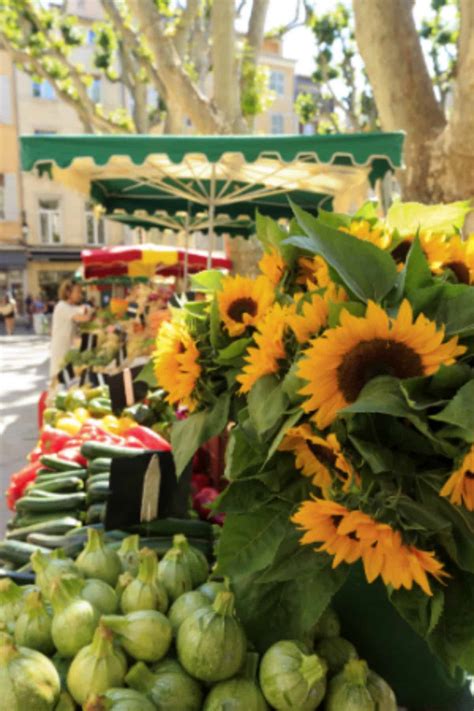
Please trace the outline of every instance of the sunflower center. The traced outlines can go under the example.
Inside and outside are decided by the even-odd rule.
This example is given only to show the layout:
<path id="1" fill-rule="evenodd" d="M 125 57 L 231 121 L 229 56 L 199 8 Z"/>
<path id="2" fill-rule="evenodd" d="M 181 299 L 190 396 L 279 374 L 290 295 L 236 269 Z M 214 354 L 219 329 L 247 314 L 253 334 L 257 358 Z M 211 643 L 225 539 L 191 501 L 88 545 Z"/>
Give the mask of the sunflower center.
<path id="1" fill-rule="evenodd" d="M 392 258 L 394 259 L 396 263 L 404 263 L 409 251 L 412 244 L 411 240 L 403 240 L 391 253 Z"/>
<path id="2" fill-rule="evenodd" d="M 336 457 L 333 451 L 329 448 L 322 445 L 316 444 L 310 441 L 311 440 L 306 440 L 307 445 L 311 452 L 315 457 L 318 461 L 331 467 L 335 466 Z"/>
<path id="3" fill-rule="evenodd" d="M 381 375 L 389 375 L 402 379 L 424 375 L 423 362 L 417 352 L 405 344 L 393 340 L 376 338 L 370 341 L 361 341 L 345 355 L 337 370 L 338 386 L 346 401 L 350 403 L 354 402 L 365 385 L 372 379 Z"/>
<path id="4" fill-rule="evenodd" d="M 470 275 L 469 270 L 465 263 L 458 261 L 455 261 L 444 264 L 443 266 L 453 271 L 459 283 L 470 284 Z"/>
<path id="5" fill-rule="evenodd" d="M 330 517 L 332 518 L 331 519 L 335 528 L 337 528 L 343 519 L 344 517 L 341 515 L 334 515 Z"/>
<path id="6" fill-rule="evenodd" d="M 469 470 L 465 472 L 464 477 L 470 480 L 474 480 L 474 472 Z"/>
<path id="7" fill-rule="evenodd" d="M 244 297 L 234 300 L 229 308 L 227 312 L 230 317 L 233 320 L 240 323 L 243 321 L 244 314 L 250 314 L 253 318 L 257 313 L 257 304 L 252 298 L 248 297 Z"/>

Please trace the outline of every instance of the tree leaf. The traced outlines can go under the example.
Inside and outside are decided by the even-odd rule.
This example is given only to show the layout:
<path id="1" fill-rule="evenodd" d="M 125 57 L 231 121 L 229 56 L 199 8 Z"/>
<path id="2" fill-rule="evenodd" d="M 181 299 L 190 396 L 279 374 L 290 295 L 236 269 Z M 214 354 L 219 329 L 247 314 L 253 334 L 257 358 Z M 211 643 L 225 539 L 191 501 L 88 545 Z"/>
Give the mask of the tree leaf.
<path id="1" fill-rule="evenodd" d="M 224 276 L 223 273 L 217 270 L 205 270 L 203 271 L 191 276 L 191 285 L 195 290 L 204 292 L 209 291 L 215 291 L 219 289 L 221 285 Z"/>
<path id="2" fill-rule="evenodd" d="M 274 375 L 268 375 L 259 379 L 254 385 L 250 391 L 248 397 L 248 405 L 250 418 L 258 434 L 262 435 L 276 425 L 278 421 L 283 415 L 289 403 L 288 398 L 283 390 L 282 384 Z"/>
<path id="3" fill-rule="evenodd" d="M 321 255 L 338 274 L 344 283 L 362 302 L 371 299 L 378 302 L 392 289 L 397 279 L 397 271 L 394 261 L 388 252 L 384 252 L 368 242 L 360 240 L 348 234 L 342 234 L 337 230 L 326 225 L 295 205 L 291 203 L 295 215 L 300 225 L 309 237 L 292 237 L 285 241 L 309 252 Z"/>
<path id="4" fill-rule="evenodd" d="M 387 225 L 392 229 L 396 229 L 402 234 L 415 234 L 420 229 L 451 234 L 462 227 L 466 216 L 472 208 L 469 200 L 446 204 L 432 205 L 423 204 L 416 202 L 396 202 L 391 205 L 386 216 Z"/>
<path id="5" fill-rule="evenodd" d="M 466 441 L 474 441 L 474 379 L 469 381 L 458 390 L 456 394 L 445 408 L 441 412 L 431 416 L 432 419 L 454 425 L 458 427 L 465 432 Z"/>
<path id="6" fill-rule="evenodd" d="M 194 414 L 183 420 L 173 424 L 171 431 L 171 441 L 177 476 L 180 476 L 198 448 L 212 437 L 221 433 L 227 424 L 230 404 L 230 394 L 225 394 L 219 398 L 213 408 Z"/>

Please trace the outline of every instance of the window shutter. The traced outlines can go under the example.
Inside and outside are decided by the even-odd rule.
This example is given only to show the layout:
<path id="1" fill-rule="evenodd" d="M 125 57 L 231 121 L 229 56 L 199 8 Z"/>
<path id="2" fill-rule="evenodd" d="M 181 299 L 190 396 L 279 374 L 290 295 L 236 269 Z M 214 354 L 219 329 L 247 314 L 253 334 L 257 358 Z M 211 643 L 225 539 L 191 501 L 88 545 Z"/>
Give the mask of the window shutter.
<path id="1" fill-rule="evenodd" d="M 15 173 L 6 173 L 4 176 L 4 193 L 5 197 L 4 202 L 4 212 L 6 221 L 17 221 L 19 218 L 17 184 L 17 177 Z"/>
<path id="2" fill-rule="evenodd" d="M 6 75 L 0 75 L 0 124 L 13 124 L 12 105 L 10 83 L 10 78 Z"/>

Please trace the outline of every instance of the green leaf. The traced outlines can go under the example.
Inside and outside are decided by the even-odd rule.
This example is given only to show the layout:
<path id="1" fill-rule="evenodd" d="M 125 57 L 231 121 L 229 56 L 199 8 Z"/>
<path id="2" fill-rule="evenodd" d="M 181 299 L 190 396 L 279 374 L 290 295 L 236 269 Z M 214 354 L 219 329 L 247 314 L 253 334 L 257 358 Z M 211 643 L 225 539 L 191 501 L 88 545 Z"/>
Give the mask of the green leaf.
<path id="1" fill-rule="evenodd" d="M 303 411 L 299 409 L 294 412 L 286 419 L 269 447 L 267 456 L 266 461 L 270 459 L 277 450 L 284 437 L 287 430 L 296 425 L 303 415 Z"/>
<path id="2" fill-rule="evenodd" d="M 217 299 L 213 299 L 210 310 L 210 341 L 213 348 L 218 349 L 222 346 L 223 334 L 221 327 L 221 323 L 218 304 Z"/>
<path id="3" fill-rule="evenodd" d="M 259 443 L 249 438 L 245 431 L 241 426 L 237 425 L 231 431 L 226 451 L 226 457 L 225 476 L 228 480 L 232 481 L 246 475 L 252 474 L 259 470 L 265 458 L 266 449 L 260 446 Z"/>
<path id="4" fill-rule="evenodd" d="M 144 382 L 152 389 L 157 389 L 158 385 L 154 369 L 153 359 L 150 359 L 143 367 L 134 379 L 134 381 L 140 381 Z"/>
<path id="5" fill-rule="evenodd" d="M 203 292 L 210 291 L 215 291 L 219 289 L 221 285 L 224 276 L 223 273 L 217 270 L 205 270 L 197 274 L 191 276 L 191 284 L 194 290 Z"/>
<path id="6" fill-rule="evenodd" d="M 342 226 L 343 227 L 349 227 L 351 220 L 351 216 L 343 213 L 338 213 L 330 212 L 319 208 L 318 213 L 318 217 L 321 222 L 326 225 L 333 228 L 338 229 Z"/>
<path id="7" fill-rule="evenodd" d="M 468 382 L 460 388 L 456 394 L 446 407 L 440 413 L 431 416 L 432 419 L 454 425 L 458 427 L 465 432 L 466 441 L 474 441 L 474 379 Z"/>
<path id="8" fill-rule="evenodd" d="M 282 384 L 274 375 L 268 375 L 261 378 L 257 381 L 249 392 L 248 399 L 249 416 L 258 434 L 262 435 L 276 425 L 278 421 L 283 415 L 289 403 L 288 398 L 283 390 Z"/>
<path id="9" fill-rule="evenodd" d="M 274 249 L 282 253 L 287 263 L 292 263 L 295 251 L 293 247 L 284 244 L 284 240 L 288 237 L 287 231 L 281 228 L 279 224 L 275 220 L 268 216 L 264 216 L 257 209 L 256 216 L 256 229 L 257 237 L 267 251 Z"/>
<path id="10" fill-rule="evenodd" d="M 240 338 L 224 348 L 219 350 L 215 360 L 216 363 L 226 365 L 239 358 L 245 353 L 248 347 L 252 342 L 252 338 Z"/>
<path id="11" fill-rule="evenodd" d="M 389 599 L 399 613 L 421 637 L 427 639 L 438 623 L 444 610 L 444 592 L 437 586 L 432 597 L 428 596 L 419 588 L 416 585 L 413 589 L 408 591 L 404 589 L 389 591 Z"/>
<path id="12" fill-rule="evenodd" d="M 422 249 L 418 236 L 416 236 L 410 248 L 407 258 L 404 270 L 405 276 L 405 292 L 409 295 L 419 289 L 430 286 L 433 282 L 433 278 L 425 255 Z"/>
<path id="13" fill-rule="evenodd" d="M 466 285 L 458 285 L 444 284 L 443 297 L 439 302 L 435 317 L 437 323 L 445 325 L 446 335 L 451 336 L 458 335 L 463 338 L 474 335 L 474 288 Z"/>
<path id="14" fill-rule="evenodd" d="M 448 666 L 452 673 L 458 666 L 470 674 L 474 674 L 474 575 L 468 575 L 464 574 L 448 581 L 447 585 L 444 591 L 444 608 L 443 613 L 434 629 L 429 641 L 431 647 Z"/>
<path id="15" fill-rule="evenodd" d="M 379 474 L 385 472 L 390 472 L 394 470 L 395 460 L 401 456 L 399 453 L 395 454 L 392 450 L 370 441 L 367 441 L 349 434 L 350 440 L 356 449 L 370 467 L 374 474 Z M 410 458 L 405 456 L 405 463 L 410 463 Z"/>
<path id="16" fill-rule="evenodd" d="M 354 219 L 374 220 L 378 220 L 377 205 L 374 201 L 368 200 L 354 213 Z"/>
<path id="17" fill-rule="evenodd" d="M 276 501 L 260 507 L 257 511 L 241 514 L 231 514 L 227 515 L 218 546 L 218 561 L 217 570 L 219 574 L 233 577 L 241 575 L 243 570 L 247 575 L 263 569 L 272 562 L 280 543 L 288 529 L 288 518 L 292 507 L 285 502 Z"/>
<path id="18" fill-rule="evenodd" d="M 356 238 L 348 234 L 342 234 L 337 230 L 329 227 L 292 203 L 292 207 L 300 225 L 309 237 L 291 237 L 286 242 L 312 253 L 321 255 L 337 273 L 350 290 L 360 299 L 364 301 L 371 299 L 378 302 L 392 289 L 397 279 L 397 272 L 395 263 L 390 254 L 379 249 L 370 243 Z"/>
<path id="19" fill-rule="evenodd" d="M 348 302 L 329 302 L 329 311 L 328 324 L 331 329 L 339 325 L 341 311 L 346 310 L 353 315 L 360 317 L 364 316 L 366 312 L 366 305 L 359 302 L 350 301 Z"/>
<path id="20" fill-rule="evenodd" d="M 446 204 L 434 205 L 427 205 L 415 202 L 396 202 L 392 204 L 387 213 L 386 221 L 389 228 L 396 229 L 402 234 L 414 234 L 420 229 L 451 234 L 462 227 L 466 216 L 471 210 L 470 200 Z"/>
<path id="21" fill-rule="evenodd" d="M 216 510 L 230 514 L 240 514 L 249 513 L 256 509 L 266 505 L 271 501 L 275 499 L 275 494 L 268 489 L 259 479 L 246 479 L 245 480 L 232 482 L 222 493 L 216 503 Z"/>
<path id="22" fill-rule="evenodd" d="M 230 394 L 221 396 L 213 408 L 194 414 L 183 420 L 173 424 L 171 431 L 171 441 L 177 476 L 180 476 L 199 447 L 212 437 L 221 433 L 227 424 L 230 404 Z"/>

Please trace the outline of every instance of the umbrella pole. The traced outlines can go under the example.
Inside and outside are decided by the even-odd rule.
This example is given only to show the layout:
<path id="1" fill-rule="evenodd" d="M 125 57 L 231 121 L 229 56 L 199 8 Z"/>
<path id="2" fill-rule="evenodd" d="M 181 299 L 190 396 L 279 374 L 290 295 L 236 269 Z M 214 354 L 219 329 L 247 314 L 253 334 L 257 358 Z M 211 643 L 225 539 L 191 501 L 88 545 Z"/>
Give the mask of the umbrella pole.
<path id="1" fill-rule="evenodd" d="M 189 259 L 189 205 L 188 210 L 186 214 L 185 223 L 185 243 L 184 266 L 184 292 L 186 292 L 188 288 Z"/>
<path id="2" fill-rule="evenodd" d="M 215 234 L 214 231 L 215 202 L 216 187 L 215 174 L 215 164 L 212 167 L 212 172 L 210 188 L 209 211 L 209 225 L 208 234 L 209 244 L 207 264 L 208 269 L 211 269 L 212 265 L 212 256 L 214 249 Z"/>

